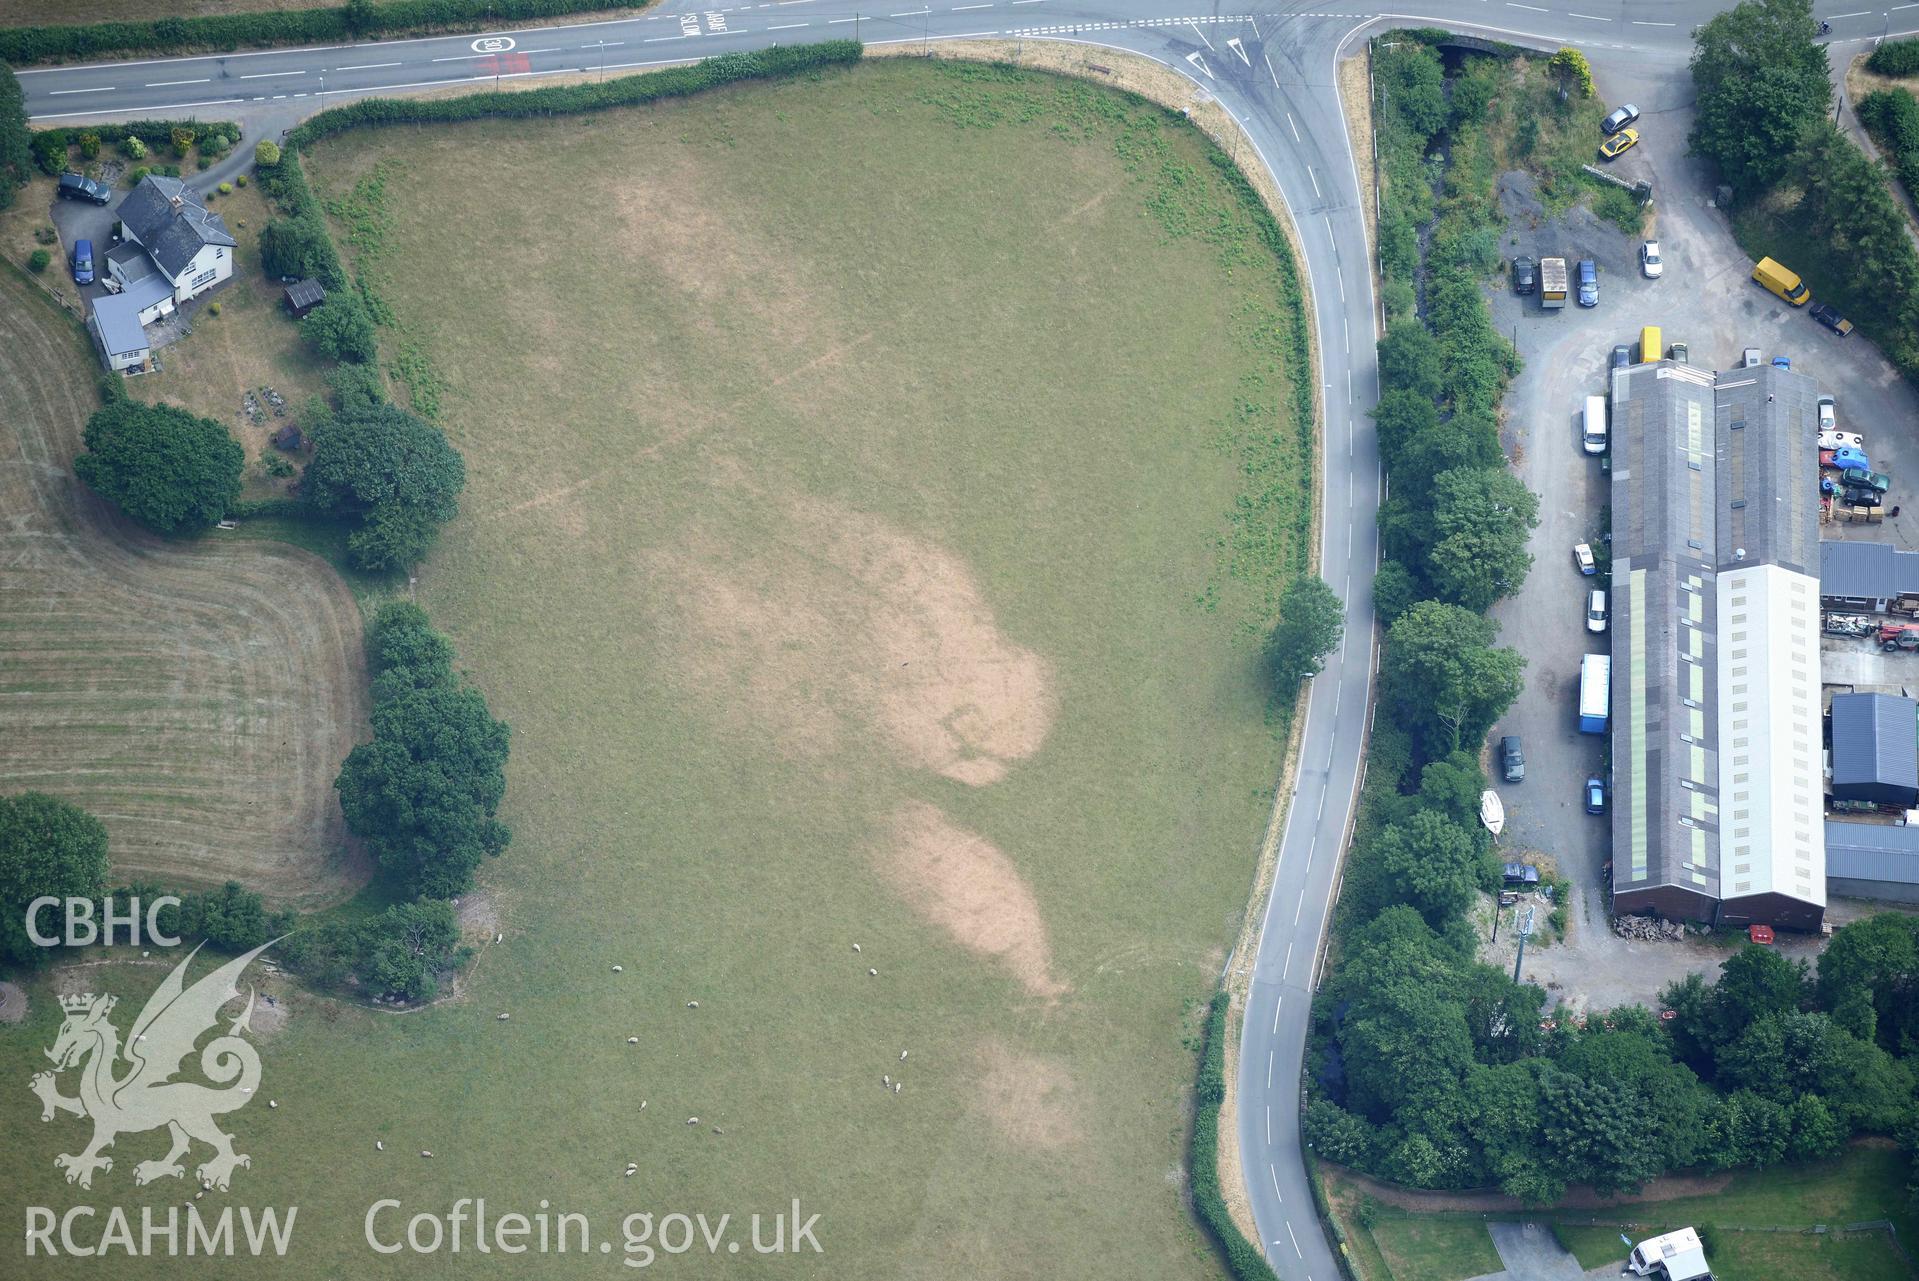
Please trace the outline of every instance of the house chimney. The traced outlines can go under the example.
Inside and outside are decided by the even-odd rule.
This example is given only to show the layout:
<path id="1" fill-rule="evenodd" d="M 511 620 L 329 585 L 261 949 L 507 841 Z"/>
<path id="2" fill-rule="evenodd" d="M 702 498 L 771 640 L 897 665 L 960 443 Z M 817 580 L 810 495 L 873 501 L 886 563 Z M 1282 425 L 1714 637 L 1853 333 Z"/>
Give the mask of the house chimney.
<path id="1" fill-rule="evenodd" d="M 170 205 L 172 210 L 177 214 L 183 209 L 183 199 L 181 195 L 175 194 L 170 199 Z"/>

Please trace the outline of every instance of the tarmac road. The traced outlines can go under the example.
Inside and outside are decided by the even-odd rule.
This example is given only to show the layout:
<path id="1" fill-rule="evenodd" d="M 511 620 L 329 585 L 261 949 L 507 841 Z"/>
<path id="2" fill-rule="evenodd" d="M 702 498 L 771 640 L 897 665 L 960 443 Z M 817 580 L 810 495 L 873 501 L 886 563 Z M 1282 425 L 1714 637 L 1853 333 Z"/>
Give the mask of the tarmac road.
<path id="1" fill-rule="evenodd" d="M 1312 291 L 1322 386 L 1322 574 L 1345 602 L 1345 642 L 1312 685 L 1299 770 L 1283 822 L 1275 886 L 1265 905 L 1242 1035 L 1237 1105 L 1245 1184 L 1264 1248 L 1281 1277 L 1332 1281 L 1339 1269 L 1317 1219 L 1299 1144 L 1299 1081 L 1318 962 L 1358 785 L 1371 706 L 1374 636 L 1370 585 L 1378 556 L 1375 522 L 1382 482 L 1369 412 L 1377 397 L 1374 294 L 1363 210 L 1372 179 L 1356 171 L 1336 90 L 1335 61 L 1374 28 L 1434 24 L 1549 49 L 1568 43 L 1587 51 L 1602 84 L 1626 84 L 1650 98 L 1691 100 L 1685 68 L 1692 27 L 1725 6 L 1710 0 L 1415 0 L 1391 8 L 1313 0 L 1294 5 L 1203 5 L 1196 0 L 949 0 L 867 12 L 840 0 L 781 0 L 709 9 L 669 0 L 654 12 L 619 20 L 394 41 L 31 69 L 19 73 L 33 120 L 49 123 L 118 116 L 199 116 L 239 119 L 256 138 L 341 99 L 584 71 L 609 74 L 773 45 L 851 36 L 874 45 L 968 38 L 1050 39 L 1129 50 L 1160 61 L 1222 101 L 1284 195 L 1298 230 Z M 1840 55 L 1881 37 L 1919 9 L 1901 7 L 1830 15 Z"/>

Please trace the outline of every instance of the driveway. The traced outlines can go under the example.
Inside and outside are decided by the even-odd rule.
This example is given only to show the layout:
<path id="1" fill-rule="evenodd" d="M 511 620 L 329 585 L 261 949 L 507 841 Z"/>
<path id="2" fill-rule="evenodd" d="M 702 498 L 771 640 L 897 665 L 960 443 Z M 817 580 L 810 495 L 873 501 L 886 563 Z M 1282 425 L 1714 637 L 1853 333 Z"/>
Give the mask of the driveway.
<path id="1" fill-rule="evenodd" d="M 1590 1279 L 1617 1277 L 1622 1271 L 1621 1265 L 1607 1265 L 1583 1271 L 1574 1256 L 1559 1245 L 1548 1225 L 1527 1222 L 1491 1222 L 1486 1225 L 1504 1267 L 1503 1271 L 1472 1279 L 1476 1281 L 1586 1281 Z M 1626 1250 L 1622 1244 L 1622 1260 Z"/>
<path id="2" fill-rule="evenodd" d="M 85 201 L 54 199 L 48 216 L 59 234 L 58 269 L 71 280 L 71 255 L 74 244 L 80 239 L 91 239 L 94 249 L 95 284 L 74 287 L 88 302 L 106 292 L 101 282 L 106 276 L 106 253 L 114 246 L 113 230 L 116 220 L 115 210 L 126 193 L 125 188 L 115 187 L 113 200 L 106 206 L 97 206 Z"/>

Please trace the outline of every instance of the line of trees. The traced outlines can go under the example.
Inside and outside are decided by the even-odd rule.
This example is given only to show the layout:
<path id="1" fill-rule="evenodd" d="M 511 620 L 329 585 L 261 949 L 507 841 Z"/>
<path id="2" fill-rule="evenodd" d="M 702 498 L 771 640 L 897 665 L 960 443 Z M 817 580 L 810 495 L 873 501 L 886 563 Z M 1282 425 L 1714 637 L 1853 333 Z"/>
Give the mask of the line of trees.
<path id="1" fill-rule="evenodd" d="M 9 67 L 0 61 L 0 210 L 11 208 L 19 189 L 30 179 L 33 160 L 30 135 L 21 86 Z"/>
<path id="2" fill-rule="evenodd" d="M 369 627 L 366 648 L 374 702 L 372 740 L 353 749 L 335 783 L 349 828 L 366 842 L 386 874 L 409 895 L 446 899 L 468 889 L 478 864 L 508 847 L 511 832 L 495 816 L 504 793 L 510 729 L 492 717 L 482 694 L 454 670 L 452 643 L 432 628 L 425 612 L 413 603 L 397 602 L 381 607 Z"/>
<path id="3" fill-rule="evenodd" d="M 1691 68 L 1697 94 L 1697 112 L 1690 140 L 1693 150 L 1712 161 L 1736 195 L 1735 233 L 1750 254 L 1778 257 L 1806 277 L 1815 294 L 1838 304 L 1908 378 L 1919 379 L 1919 252 L 1912 243 L 1907 219 L 1888 187 L 1886 172 L 1834 126 L 1827 51 L 1819 43 L 1809 0 L 1746 0 L 1698 28 Z M 1869 129 L 1887 123 L 1884 105 L 1859 111 Z M 1886 136 L 1894 151 L 1900 140 Z"/>

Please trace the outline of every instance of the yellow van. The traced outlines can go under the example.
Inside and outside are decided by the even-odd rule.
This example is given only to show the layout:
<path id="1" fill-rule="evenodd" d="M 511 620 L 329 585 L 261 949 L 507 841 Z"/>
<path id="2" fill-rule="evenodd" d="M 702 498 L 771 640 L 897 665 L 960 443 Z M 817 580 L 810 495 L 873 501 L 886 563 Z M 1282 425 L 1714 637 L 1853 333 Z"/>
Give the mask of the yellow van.
<path id="1" fill-rule="evenodd" d="M 1639 341 L 1639 363 L 1656 363 L 1664 358 L 1661 329 L 1657 326 L 1643 326 Z"/>
<path id="2" fill-rule="evenodd" d="M 1798 275 L 1770 258 L 1761 258 L 1752 273 L 1752 279 L 1794 307 L 1804 306 L 1811 301 L 1810 291 Z"/>

